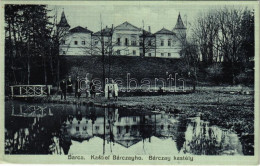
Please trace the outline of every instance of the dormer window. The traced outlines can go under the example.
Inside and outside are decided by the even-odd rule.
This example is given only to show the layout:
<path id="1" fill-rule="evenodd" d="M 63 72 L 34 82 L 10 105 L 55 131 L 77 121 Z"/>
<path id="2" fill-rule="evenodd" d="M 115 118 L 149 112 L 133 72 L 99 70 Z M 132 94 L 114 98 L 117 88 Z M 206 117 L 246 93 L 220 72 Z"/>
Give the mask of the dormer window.
<path id="1" fill-rule="evenodd" d="M 74 45 L 78 45 L 78 41 L 74 41 Z"/>
<path id="2" fill-rule="evenodd" d="M 161 46 L 164 46 L 164 40 L 161 40 Z"/>
<path id="3" fill-rule="evenodd" d="M 125 46 L 128 46 L 128 40 L 129 39 L 125 38 Z"/>
<path id="4" fill-rule="evenodd" d="M 168 46 L 171 46 L 171 40 L 169 38 L 168 42 Z"/>
<path id="5" fill-rule="evenodd" d="M 117 38 L 117 43 L 120 47 L 121 43 L 120 38 Z"/>
<path id="6" fill-rule="evenodd" d="M 150 39 L 148 42 L 148 46 L 151 46 L 152 44 Z"/>
<path id="7" fill-rule="evenodd" d="M 82 45 L 85 45 L 85 41 L 82 41 Z"/>
<path id="8" fill-rule="evenodd" d="M 136 41 L 131 41 L 131 45 L 133 46 L 136 46 Z"/>
<path id="9" fill-rule="evenodd" d="M 61 40 L 61 45 L 64 45 L 65 44 L 65 40 Z"/>

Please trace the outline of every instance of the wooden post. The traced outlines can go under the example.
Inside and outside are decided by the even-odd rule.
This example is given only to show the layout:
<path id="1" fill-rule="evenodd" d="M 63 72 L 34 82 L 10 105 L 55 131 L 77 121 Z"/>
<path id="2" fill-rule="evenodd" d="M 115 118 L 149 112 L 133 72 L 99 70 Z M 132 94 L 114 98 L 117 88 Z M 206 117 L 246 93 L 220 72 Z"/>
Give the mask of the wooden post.
<path id="1" fill-rule="evenodd" d="M 22 105 L 20 105 L 20 114 L 22 114 Z"/>
<path id="2" fill-rule="evenodd" d="M 36 93 L 36 87 L 34 85 L 33 89 L 34 93 L 33 91 L 34 97 Z"/>
<path id="3" fill-rule="evenodd" d="M 20 95 L 22 95 L 22 87 L 19 87 L 20 91 Z"/>
<path id="4" fill-rule="evenodd" d="M 12 102 L 12 115 L 14 115 L 14 104 Z"/>
<path id="5" fill-rule="evenodd" d="M 43 87 L 41 85 L 41 95 L 43 95 Z"/>
<path id="6" fill-rule="evenodd" d="M 50 91 L 51 85 L 48 85 L 48 95 L 50 95 Z"/>

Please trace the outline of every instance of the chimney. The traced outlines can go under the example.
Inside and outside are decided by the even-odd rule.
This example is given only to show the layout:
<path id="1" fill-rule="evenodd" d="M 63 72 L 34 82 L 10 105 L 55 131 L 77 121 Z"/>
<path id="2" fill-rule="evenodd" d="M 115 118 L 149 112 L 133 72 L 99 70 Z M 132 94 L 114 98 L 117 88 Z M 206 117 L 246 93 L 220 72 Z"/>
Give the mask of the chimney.
<path id="1" fill-rule="evenodd" d="M 88 29 L 86 26 L 85 29 Z"/>
<path id="2" fill-rule="evenodd" d="M 108 28 L 106 24 L 106 30 Z"/>
<path id="3" fill-rule="evenodd" d="M 152 27 L 148 26 L 148 30 L 151 34 L 151 28 Z"/>

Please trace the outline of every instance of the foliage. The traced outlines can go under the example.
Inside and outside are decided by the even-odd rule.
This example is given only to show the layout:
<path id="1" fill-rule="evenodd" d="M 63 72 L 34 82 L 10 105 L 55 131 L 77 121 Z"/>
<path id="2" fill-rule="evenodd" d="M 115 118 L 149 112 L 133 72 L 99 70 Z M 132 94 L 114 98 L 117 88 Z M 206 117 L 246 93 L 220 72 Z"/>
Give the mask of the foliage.
<path id="1" fill-rule="evenodd" d="M 192 32 L 191 36 L 190 43 L 197 46 L 200 59 L 200 66 L 202 67 L 202 71 L 206 71 L 209 78 L 211 78 L 213 82 L 218 83 L 227 83 L 236 84 L 236 76 L 248 69 L 248 65 L 250 70 L 254 67 L 249 65 L 251 61 L 253 61 L 254 53 L 254 11 L 244 8 L 226 7 L 222 7 L 224 8 L 219 8 L 202 13 L 200 15 L 195 21 L 194 25 L 192 27 Z M 217 66 L 220 62 L 222 67 Z M 218 80 L 221 75 L 222 79 Z M 186 56 L 191 56 L 187 54 Z"/>

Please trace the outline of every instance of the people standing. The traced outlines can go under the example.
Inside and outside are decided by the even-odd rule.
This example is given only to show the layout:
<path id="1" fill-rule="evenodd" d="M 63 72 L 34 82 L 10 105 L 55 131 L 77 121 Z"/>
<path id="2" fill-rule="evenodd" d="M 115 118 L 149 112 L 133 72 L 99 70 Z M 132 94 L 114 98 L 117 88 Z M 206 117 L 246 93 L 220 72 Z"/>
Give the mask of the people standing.
<path id="1" fill-rule="evenodd" d="M 70 75 L 67 81 L 67 90 L 70 95 L 73 91 L 73 86 L 72 88 L 73 84 L 71 77 Z"/>
<path id="2" fill-rule="evenodd" d="M 80 90 L 80 80 L 78 76 L 75 83 L 75 97 L 79 99 L 81 95 Z"/>
<path id="3" fill-rule="evenodd" d="M 90 95 L 88 94 L 90 93 L 88 88 L 89 84 L 88 74 L 87 72 L 85 80 L 86 86 L 86 97 L 87 99 Z"/>
<path id="4" fill-rule="evenodd" d="M 95 89 L 95 85 L 92 80 L 89 86 L 90 86 L 90 92 L 92 100 L 94 97 L 95 99 L 95 92 L 96 94 Z"/>
<path id="5" fill-rule="evenodd" d="M 113 87 L 112 90 L 113 88 L 113 93 L 112 93 L 114 100 L 116 100 L 117 102 L 118 98 L 118 86 L 114 81 L 113 79 L 112 82 Z"/>
<path id="6" fill-rule="evenodd" d="M 61 101 L 63 98 L 63 96 L 65 101 L 66 99 L 66 82 L 64 78 L 60 84 L 61 94 Z"/>

